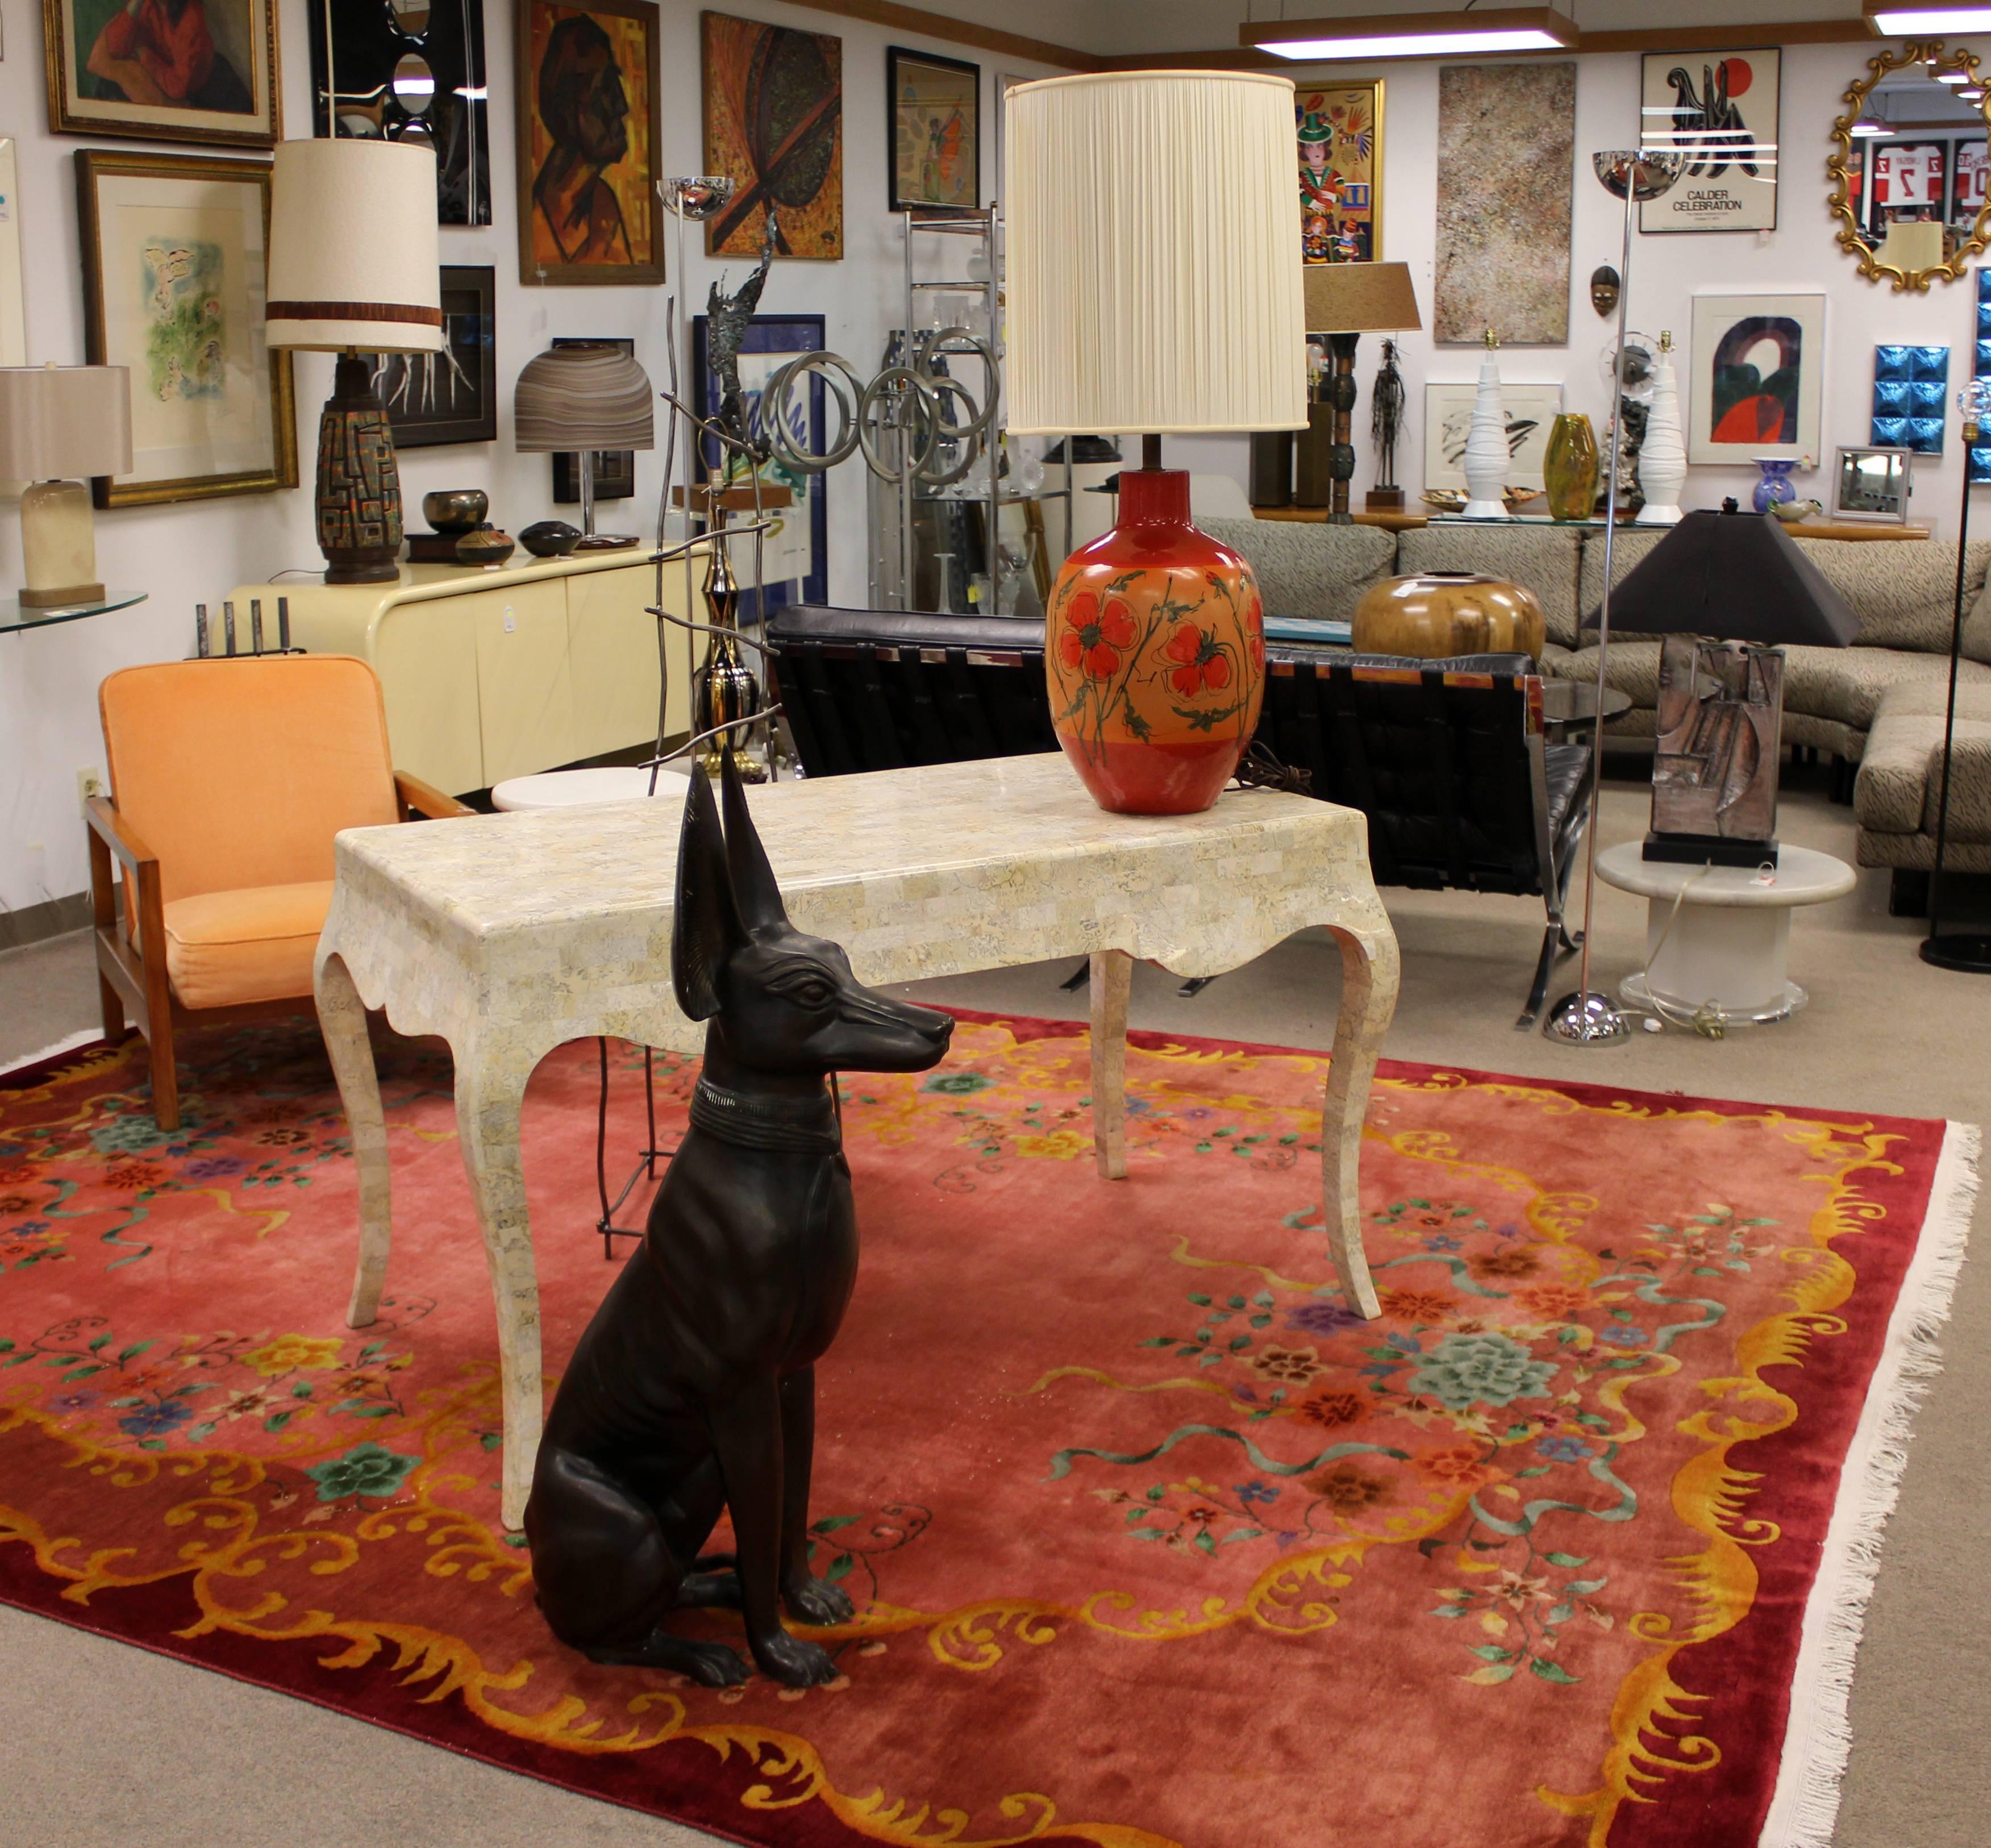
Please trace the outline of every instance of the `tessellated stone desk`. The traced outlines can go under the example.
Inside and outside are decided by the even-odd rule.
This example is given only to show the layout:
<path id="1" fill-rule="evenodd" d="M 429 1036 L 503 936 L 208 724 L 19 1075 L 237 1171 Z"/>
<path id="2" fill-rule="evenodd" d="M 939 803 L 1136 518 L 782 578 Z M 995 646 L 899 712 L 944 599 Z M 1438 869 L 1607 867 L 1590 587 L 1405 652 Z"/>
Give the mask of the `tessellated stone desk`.
<path id="1" fill-rule="evenodd" d="M 1377 1309 L 1360 1242 L 1356 1162 L 1366 1102 L 1398 986 L 1398 948 L 1370 871 L 1363 815 L 1295 795 L 1234 790 L 1203 815 L 1145 818 L 1098 810 L 1060 756 L 1047 754 L 781 784 L 750 792 L 755 822 L 797 926 L 842 944 L 859 980 L 874 985 L 1084 955 L 1091 957 L 1095 1148 L 1101 1176 L 1124 1174 L 1124 1048 L 1131 958 L 1146 958 L 1186 977 L 1236 968 L 1303 927 L 1325 926 L 1340 944 L 1345 975 L 1322 1135 L 1326 1225 L 1347 1299 L 1370 1316 Z M 504 1407 L 503 1519 L 521 1523 L 543 1416 L 540 1317 L 519 1147 L 520 1102 L 537 1061 L 562 1043 L 600 1035 L 695 1053 L 703 1033 L 676 1009 L 669 973 L 679 817 L 676 805 L 642 801 L 343 832 L 335 842 L 335 892 L 316 956 L 316 1002 L 352 1131 L 360 1185 L 360 1257 L 349 1321 L 371 1322 L 383 1286 L 390 1232 L 388 1143 L 363 1010 L 381 1009 L 397 1032 L 441 1036 L 454 1053 L 458 1126 L 497 1299 Z"/>

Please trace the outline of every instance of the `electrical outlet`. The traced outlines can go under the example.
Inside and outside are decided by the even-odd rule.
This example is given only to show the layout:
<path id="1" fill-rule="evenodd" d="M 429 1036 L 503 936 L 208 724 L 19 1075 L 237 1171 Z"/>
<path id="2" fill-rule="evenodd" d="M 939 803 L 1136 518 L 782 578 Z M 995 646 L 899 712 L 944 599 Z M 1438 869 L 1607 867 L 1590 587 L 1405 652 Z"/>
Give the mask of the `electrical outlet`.
<path id="1" fill-rule="evenodd" d="M 105 795 L 101 772 L 98 768 L 93 767 L 81 769 L 77 773 L 80 805 L 91 798 Z"/>

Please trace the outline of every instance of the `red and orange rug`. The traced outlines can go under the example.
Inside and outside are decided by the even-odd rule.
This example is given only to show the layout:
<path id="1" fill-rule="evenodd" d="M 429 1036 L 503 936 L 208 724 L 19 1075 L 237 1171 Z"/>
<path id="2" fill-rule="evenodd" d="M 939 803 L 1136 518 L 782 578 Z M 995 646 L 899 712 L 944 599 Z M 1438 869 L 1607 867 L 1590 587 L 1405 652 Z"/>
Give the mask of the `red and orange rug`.
<path id="1" fill-rule="evenodd" d="M 610 1799 L 782 1848 L 1033 1843 L 1189 1848 L 1675 1848 L 1826 1841 L 1845 1749 L 1845 1696 L 1877 1540 L 1969 1223 L 1974 1131 L 1386 1065 L 1363 1151 L 1366 1232 L 1387 1314 L 1364 1324 L 1339 1299 L 1319 1224 L 1317 1055 L 1135 1036 L 1129 1180 L 1093 1176 L 1084 1038 L 1062 1025 L 968 1016 L 941 1071 L 849 1082 L 845 1122 L 867 1246 L 856 1301 L 822 1378 L 816 1557 L 863 1613 L 832 1641 L 846 1674 L 830 1689 L 706 1690 L 655 1673 L 594 1667 L 556 1644 L 533 1605 L 528 1556 L 498 1526 L 493 1312 L 454 1136 L 447 1059 L 403 1042 L 382 1053 L 395 1168 L 396 1244 L 381 1321 L 345 1327 L 356 1212 L 343 1119 L 315 1039 L 292 1026 L 197 1042 L 185 1129 L 162 1137 L 148 1115 L 137 1047 L 74 1053 L 0 1091 L 0 1598 Z M 571 1047 L 540 1070 L 525 1125 L 550 1367 L 560 1364 L 609 1279 L 592 1229 L 594 1050 Z M 616 1146 L 635 1147 L 640 1085 L 621 1060 Z M 691 1071 L 666 1077 L 665 1115 L 679 1123 Z"/>

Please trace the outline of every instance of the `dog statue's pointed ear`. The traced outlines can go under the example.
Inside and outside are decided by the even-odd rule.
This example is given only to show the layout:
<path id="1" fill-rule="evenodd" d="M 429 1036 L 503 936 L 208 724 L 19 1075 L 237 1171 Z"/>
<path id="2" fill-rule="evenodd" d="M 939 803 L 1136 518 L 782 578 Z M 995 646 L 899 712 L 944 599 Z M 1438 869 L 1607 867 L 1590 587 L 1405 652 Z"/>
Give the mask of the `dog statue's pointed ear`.
<path id="1" fill-rule="evenodd" d="M 726 850 L 733 890 L 743 924 L 750 934 L 788 928 L 789 922 L 772 869 L 750 817 L 742 784 L 729 752 L 722 760 L 721 783 Z"/>
<path id="2" fill-rule="evenodd" d="M 720 975 L 730 955 L 747 941 L 727 864 L 727 846 L 722 835 L 718 808 L 706 769 L 702 763 L 693 765 L 680 837 L 672 946 L 672 978 L 679 1007 L 689 1020 L 708 1019 L 720 1009 Z"/>

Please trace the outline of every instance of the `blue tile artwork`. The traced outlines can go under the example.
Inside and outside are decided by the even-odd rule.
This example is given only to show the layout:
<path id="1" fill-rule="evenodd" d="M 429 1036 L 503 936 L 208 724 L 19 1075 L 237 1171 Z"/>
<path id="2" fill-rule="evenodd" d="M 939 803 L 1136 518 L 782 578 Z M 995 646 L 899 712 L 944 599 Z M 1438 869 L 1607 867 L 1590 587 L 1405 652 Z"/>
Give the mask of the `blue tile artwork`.
<path id="1" fill-rule="evenodd" d="M 1976 272 L 1976 339 L 1974 345 L 1972 377 L 1991 376 L 1991 267 L 1980 267 Z M 1972 484 L 1991 483 L 1991 448 L 1979 447 L 1969 450 L 1968 477 Z"/>
<path id="2" fill-rule="evenodd" d="M 1882 345 L 1876 347 L 1870 441 L 1875 447 L 1900 447 L 1921 454 L 1940 454 L 1943 450 L 1950 350 L 1945 346 Z M 1991 368 L 1991 335 L 1977 341 L 1975 362 L 1979 368 Z M 1985 327 L 1985 312 L 1991 304 L 1982 297 L 1980 284 L 1979 326 Z"/>

